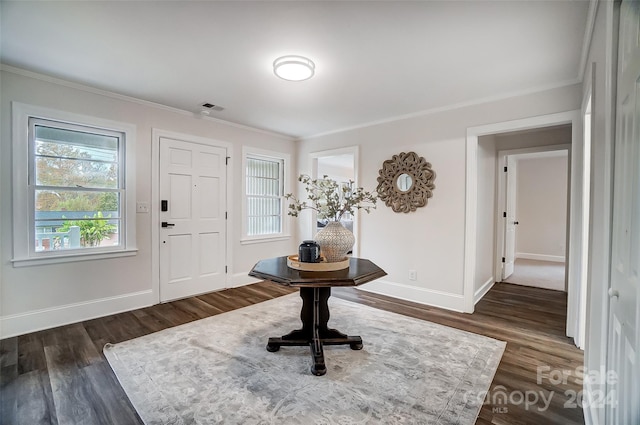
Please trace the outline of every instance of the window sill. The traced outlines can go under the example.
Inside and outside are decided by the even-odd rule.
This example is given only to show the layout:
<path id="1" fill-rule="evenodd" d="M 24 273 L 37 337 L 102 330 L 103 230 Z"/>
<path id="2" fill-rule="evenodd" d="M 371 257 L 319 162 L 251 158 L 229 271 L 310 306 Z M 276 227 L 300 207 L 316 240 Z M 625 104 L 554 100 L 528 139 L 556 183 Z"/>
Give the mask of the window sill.
<path id="1" fill-rule="evenodd" d="M 138 255 L 137 254 L 138 249 L 127 249 L 123 250 L 108 252 L 78 253 L 55 255 L 50 255 L 38 257 L 12 259 L 13 267 L 24 267 L 50 264 L 54 264 L 92 260 L 97 260 Z"/>
<path id="2" fill-rule="evenodd" d="M 281 241 L 288 240 L 291 238 L 291 235 L 278 235 L 276 236 L 269 236 L 251 237 L 247 237 L 240 240 L 241 245 L 244 245 L 260 243 L 265 243 Z"/>

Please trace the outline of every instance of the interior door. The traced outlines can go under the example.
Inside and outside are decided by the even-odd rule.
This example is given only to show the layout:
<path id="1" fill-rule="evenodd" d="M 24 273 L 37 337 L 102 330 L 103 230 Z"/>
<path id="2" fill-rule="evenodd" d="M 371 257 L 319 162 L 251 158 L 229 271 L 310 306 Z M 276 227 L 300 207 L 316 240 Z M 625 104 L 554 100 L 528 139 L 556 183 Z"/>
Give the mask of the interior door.
<path id="1" fill-rule="evenodd" d="M 624 1 L 621 6 L 618 66 L 618 82 L 616 120 L 613 215 L 611 266 L 608 370 L 615 373 L 615 379 L 608 381 L 605 404 L 608 424 L 640 424 L 640 351 L 638 347 L 640 340 L 638 321 L 640 313 L 640 109 L 640 54 L 639 37 L 640 15 L 638 2 Z"/>
<path id="2" fill-rule="evenodd" d="M 515 218 L 516 212 L 516 161 L 512 156 L 506 156 L 506 195 L 505 204 L 506 216 L 504 222 L 505 229 L 504 230 L 505 239 L 504 244 L 504 259 L 502 280 L 506 279 L 514 272 L 515 254 L 515 248 L 516 228 L 517 222 Z"/>
<path id="3" fill-rule="evenodd" d="M 224 288 L 226 283 L 226 149 L 170 138 L 160 137 L 160 195 L 161 203 L 160 222 L 160 301 L 166 301 L 181 298 Z"/>

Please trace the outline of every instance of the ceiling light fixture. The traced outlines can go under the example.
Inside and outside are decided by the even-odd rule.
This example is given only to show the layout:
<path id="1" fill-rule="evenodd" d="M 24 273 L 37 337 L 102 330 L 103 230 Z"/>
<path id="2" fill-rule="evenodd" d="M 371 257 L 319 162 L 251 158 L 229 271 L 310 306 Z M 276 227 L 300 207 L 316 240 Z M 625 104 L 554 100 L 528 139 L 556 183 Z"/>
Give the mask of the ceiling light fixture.
<path id="1" fill-rule="evenodd" d="M 314 62 L 307 58 L 295 55 L 290 55 L 277 58 L 274 62 L 273 65 L 275 75 L 287 81 L 303 81 L 313 77 L 315 70 L 315 66 Z"/>

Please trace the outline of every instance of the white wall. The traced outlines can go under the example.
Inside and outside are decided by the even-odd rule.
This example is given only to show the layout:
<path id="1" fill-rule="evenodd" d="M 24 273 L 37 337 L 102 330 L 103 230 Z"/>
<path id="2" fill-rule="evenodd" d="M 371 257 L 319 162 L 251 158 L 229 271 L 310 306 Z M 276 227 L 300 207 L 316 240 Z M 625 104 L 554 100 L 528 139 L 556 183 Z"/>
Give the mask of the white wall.
<path id="1" fill-rule="evenodd" d="M 581 92 L 579 84 L 547 91 L 449 110 L 302 140 L 298 152 L 298 163 L 304 173 L 307 166 L 309 153 L 346 146 L 360 145 L 359 184 L 368 189 L 375 189 L 379 170 L 384 160 L 402 151 L 414 151 L 431 163 L 436 173 L 434 197 L 430 199 L 427 206 L 409 214 L 396 213 L 382 204 L 369 215 L 362 214 L 360 233 L 360 256 L 371 259 L 389 274 L 384 279 L 368 284 L 362 288 L 397 297 L 458 310 L 464 310 L 463 276 L 464 262 L 465 201 L 465 148 L 467 128 L 482 125 L 579 109 Z M 308 237 L 308 225 L 299 220 L 301 237 Z M 409 281 L 409 269 L 417 270 L 417 281 Z"/>
<path id="2" fill-rule="evenodd" d="M 540 260 L 564 262 L 565 258 L 566 238 L 568 158 L 566 154 L 562 156 L 525 158 L 518 159 L 517 172 L 516 218 L 519 224 L 516 228 L 516 258 L 524 258 Z"/>
<path id="3" fill-rule="evenodd" d="M 537 147 L 567 144 L 571 144 L 572 138 L 572 132 L 571 125 L 561 125 L 524 131 L 512 133 L 499 134 L 495 135 L 496 141 L 496 150 L 513 150 Z"/>
<path id="4" fill-rule="evenodd" d="M 355 179 L 353 167 L 345 167 L 342 163 L 347 158 L 353 163 L 353 155 L 341 155 L 339 156 L 331 156 L 318 158 L 317 168 L 317 176 L 320 177 L 326 175 L 330 178 L 338 182 L 347 182 Z"/>
<path id="5" fill-rule="evenodd" d="M 496 139 L 493 135 L 479 137 L 478 143 L 478 165 L 477 216 L 476 263 L 474 283 L 475 293 L 475 301 L 480 299 L 499 277 L 494 276 L 494 265 L 496 244 L 495 239 L 496 231 L 495 226 L 497 214 L 496 206 L 497 184 L 496 174 L 497 164 Z"/>
<path id="6" fill-rule="evenodd" d="M 2 316 L 0 331 L 3 337 L 11 334 L 28 332 L 39 328 L 50 327 L 158 302 L 152 294 L 151 233 L 157 224 L 151 223 L 151 214 L 136 214 L 138 255 L 130 257 L 16 268 L 11 265 L 12 252 L 11 123 L 11 102 L 14 101 L 134 124 L 137 128 L 136 165 L 137 201 L 151 201 L 151 149 L 153 128 L 214 139 L 233 144 L 230 152 L 233 174 L 229 179 L 233 196 L 229 211 L 231 218 L 227 236 L 233 241 L 227 280 L 230 286 L 250 281 L 245 275 L 259 259 L 269 256 L 285 255 L 295 251 L 297 245 L 295 236 L 285 241 L 247 245 L 240 245 L 241 223 L 241 152 L 244 145 L 293 154 L 289 178 L 291 182 L 296 178 L 295 143 L 289 138 L 207 119 L 199 119 L 190 114 L 116 96 L 102 94 L 95 90 L 85 90 L 73 84 L 62 84 L 46 77 L 30 78 L 29 74 L 5 67 L 0 76 L 2 91 L 1 107 L 0 178 L 0 233 L 2 237 L 0 248 L 0 301 Z M 27 164 L 14 164 L 21 168 Z"/>

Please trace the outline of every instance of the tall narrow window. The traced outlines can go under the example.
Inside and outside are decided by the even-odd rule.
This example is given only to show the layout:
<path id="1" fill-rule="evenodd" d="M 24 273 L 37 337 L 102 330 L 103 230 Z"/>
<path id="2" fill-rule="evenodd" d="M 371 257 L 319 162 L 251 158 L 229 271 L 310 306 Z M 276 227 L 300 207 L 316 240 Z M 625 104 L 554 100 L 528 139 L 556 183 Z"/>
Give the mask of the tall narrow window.
<path id="1" fill-rule="evenodd" d="M 246 204 L 246 235 L 250 237 L 281 234 L 283 230 L 282 210 L 284 186 L 284 163 L 283 159 L 264 157 L 256 155 L 247 155 L 245 160 L 246 166 L 245 188 Z"/>
<path id="2" fill-rule="evenodd" d="M 122 133 L 89 127 L 35 118 L 30 118 L 30 176 L 29 181 L 30 197 L 33 203 L 32 215 L 32 252 L 103 248 L 117 248 L 123 243 L 121 206 L 124 193 Z"/>

